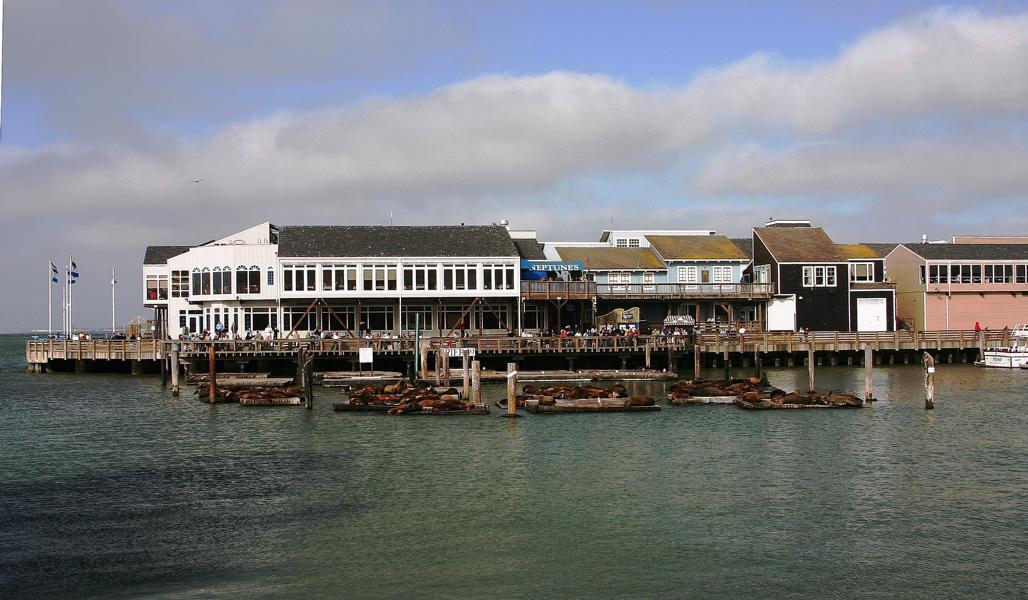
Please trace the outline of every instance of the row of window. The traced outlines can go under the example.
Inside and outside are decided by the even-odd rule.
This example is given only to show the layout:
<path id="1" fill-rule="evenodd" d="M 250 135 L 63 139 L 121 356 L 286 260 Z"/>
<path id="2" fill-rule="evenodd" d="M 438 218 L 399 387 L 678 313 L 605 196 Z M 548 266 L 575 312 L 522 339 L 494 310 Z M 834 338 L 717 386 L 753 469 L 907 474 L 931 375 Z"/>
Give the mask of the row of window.
<path id="1" fill-rule="evenodd" d="M 1018 283 L 1023 284 L 1028 282 L 1028 264 L 963 264 L 961 265 L 929 265 L 927 269 L 927 282 L 933 284 L 945 284 Z M 926 268 L 923 264 L 920 268 L 920 283 L 926 283 Z"/>
<path id="2" fill-rule="evenodd" d="M 802 268 L 802 285 L 805 287 L 837 287 L 837 268 L 834 266 L 806 266 Z"/>
<path id="3" fill-rule="evenodd" d="M 328 265 L 283 265 L 283 292 L 348 291 L 397 291 L 401 284 L 404 291 L 504 290 L 514 290 L 518 284 L 515 269 L 510 265 L 439 264 L 425 265 L 366 264 Z M 320 283 L 317 277 L 320 271 Z"/>

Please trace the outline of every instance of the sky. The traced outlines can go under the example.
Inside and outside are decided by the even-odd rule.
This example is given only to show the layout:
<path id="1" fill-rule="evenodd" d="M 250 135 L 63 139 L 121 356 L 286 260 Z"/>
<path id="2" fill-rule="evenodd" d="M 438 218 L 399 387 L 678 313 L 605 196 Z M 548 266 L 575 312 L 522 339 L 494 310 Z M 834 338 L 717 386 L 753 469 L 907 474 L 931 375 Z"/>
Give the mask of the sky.
<path id="1" fill-rule="evenodd" d="M 536 229 L 541 240 L 595 240 L 605 227 L 709 229 L 740 237 L 770 218 L 808 218 L 839 242 L 936 240 L 956 234 L 1025 234 L 1028 221 L 1028 2 L 935 4 L 905 0 L 852 2 L 443 2 L 51 0 L 4 1 L 0 202 L 3 208 L 0 266 L 6 290 L 0 308 L 0 332 L 47 328 L 44 280 L 49 259 L 60 265 L 73 253 L 81 275 L 76 287 L 76 325 L 101 328 L 110 325 L 110 270 L 117 266 L 119 323 L 146 312 L 141 305 L 141 261 L 147 244 L 198 244 L 268 220 L 278 224 L 387 224 L 487 223 L 507 218 L 515 229 Z"/>

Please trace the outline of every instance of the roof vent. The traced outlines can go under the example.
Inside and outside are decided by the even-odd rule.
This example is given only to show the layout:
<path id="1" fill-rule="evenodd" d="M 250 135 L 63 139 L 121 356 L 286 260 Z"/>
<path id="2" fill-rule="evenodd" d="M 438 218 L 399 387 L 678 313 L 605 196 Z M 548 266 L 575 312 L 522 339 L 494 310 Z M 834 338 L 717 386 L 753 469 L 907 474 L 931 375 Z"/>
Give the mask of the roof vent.
<path id="1" fill-rule="evenodd" d="M 928 242 L 928 238 L 927 234 L 922 234 L 921 239 L 921 243 L 923 244 L 927 244 Z"/>

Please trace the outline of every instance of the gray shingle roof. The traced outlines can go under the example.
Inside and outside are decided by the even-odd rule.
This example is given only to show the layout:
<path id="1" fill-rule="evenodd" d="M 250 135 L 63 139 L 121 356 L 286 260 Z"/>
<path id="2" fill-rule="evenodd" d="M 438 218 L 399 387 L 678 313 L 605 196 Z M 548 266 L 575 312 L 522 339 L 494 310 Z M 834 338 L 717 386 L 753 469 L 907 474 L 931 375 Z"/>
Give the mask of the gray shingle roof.
<path id="1" fill-rule="evenodd" d="M 731 238 L 731 242 L 737 246 L 749 259 L 753 259 L 753 251 L 752 238 Z"/>
<path id="2" fill-rule="evenodd" d="M 898 243 L 867 243 L 863 243 L 879 254 L 878 255 L 883 258 L 885 257 L 900 244 Z"/>
<path id="3" fill-rule="evenodd" d="M 463 226 L 281 226 L 279 230 L 279 257 L 518 257 L 518 251 L 504 226 Z"/>
<path id="4" fill-rule="evenodd" d="M 759 227 L 753 229 L 777 261 L 789 263 L 810 262 L 846 262 L 846 259 L 823 229 L 819 227 L 797 226 L 779 226 L 777 227 Z"/>
<path id="5" fill-rule="evenodd" d="M 541 243 L 534 239 L 514 239 L 513 241 L 521 257 L 527 260 L 546 260 L 543 247 Z"/>
<path id="6" fill-rule="evenodd" d="M 171 258 L 187 252 L 192 246 L 147 246 L 145 253 L 143 264 L 164 264 Z"/>
<path id="7" fill-rule="evenodd" d="M 1028 260 L 1028 244 L 931 244 L 911 243 L 902 245 L 926 259 L 939 260 Z"/>

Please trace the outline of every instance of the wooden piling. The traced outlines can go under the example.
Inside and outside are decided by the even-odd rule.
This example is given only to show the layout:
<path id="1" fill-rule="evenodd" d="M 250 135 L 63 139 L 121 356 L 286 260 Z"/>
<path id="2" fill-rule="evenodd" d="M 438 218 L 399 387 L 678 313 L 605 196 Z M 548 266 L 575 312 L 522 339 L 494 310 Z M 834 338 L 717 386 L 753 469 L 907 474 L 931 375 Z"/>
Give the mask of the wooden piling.
<path id="1" fill-rule="evenodd" d="M 481 365 L 480 361 L 476 360 L 472 362 L 471 371 L 471 400 L 474 405 L 482 404 L 481 391 Z"/>
<path id="2" fill-rule="evenodd" d="M 978 331 L 976 335 L 978 343 L 978 361 L 984 361 L 984 354 L 985 340 L 983 331 Z"/>
<path id="3" fill-rule="evenodd" d="M 864 344 L 865 364 L 865 406 L 870 406 L 873 400 L 872 385 L 872 372 L 873 368 L 872 349 L 869 344 Z"/>
<path id="4" fill-rule="evenodd" d="M 928 352 L 924 352 L 922 359 L 924 367 L 925 406 L 926 411 L 934 408 L 934 399 L 935 391 L 934 384 L 935 362 L 933 358 Z"/>
<path id="5" fill-rule="evenodd" d="M 698 342 L 695 342 L 693 348 L 694 370 L 694 379 L 701 379 L 701 358 L 700 353 L 699 346 Z"/>
<path id="6" fill-rule="evenodd" d="M 816 390 L 815 381 L 815 358 L 814 345 L 812 342 L 808 342 L 807 346 L 807 357 L 809 381 L 809 391 L 813 392 Z"/>
<path id="7" fill-rule="evenodd" d="M 651 347 L 650 342 L 648 339 L 644 346 L 645 366 L 646 369 L 651 369 Z"/>
<path id="8" fill-rule="evenodd" d="M 209 403 L 216 403 L 216 398 L 217 381 L 216 374 L 216 364 L 215 343 L 212 341 L 209 346 L 208 354 L 209 364 Z"/>
<path id="9" fill-rule="evenodd" d="M 729 348 L 727 342 L 723 345 L 724 373 L 724 379 L 727 383 L 731 378 L 731 361 Z"/>
<path id="10" fill-rule="evenodd" d="M 167 357 L 163 357 L 160 359 L 161 373 L 161 383 L 162 387 L 167 386 L 168 380 L 168 366 L 167 368 L 168 361 Z"/>
<path id="11" fill-rule="evenodd" d="M 443 348 L 439 348 L 436 353 L 434 366 L 435 368 L 435 383 L 437 386 L 441 386 L 443 382 L 442 370 L 444 361 L 443 356 L 445 351 Z"/>
<path id="12" fill-rule="evenodd" d="M 313 408 L 314 393 L 313 392 L 313 371 L 314 353 L 305 351 L 302 355 L 303 359 L 304 386 L 305 400 L 305 408 L 309 410 Z"/>
<path id="13" fill-rule="evenodd" d="M 179 374 L 180 370 L 179 359 L 179 352 L 177 344 L 170 352 L 170 367 L 171 389 L 172 396 L 179 396 Z"/>
<path id="14" fill-rule="evenodd" d="M 427 341 L 421 341 L 422 346 L 419 355 L 419 362 L 420 376 L 423 380 L 428 378 L 428 351 L 429 347 Z"/>
<path id="15" fill-rule="evenodd" d="M 470 372 L 469 357 L 466 348 L 462 353 L 462 365 L 463 387 L 463 397 L 466 402 L 470 397 Z"/>
<path id="16" fill-rule="evenodd" d="M 516 407 L 517 383 L 517 364 L 512 362 L 507 364 L 507 417 L 517 417 Z"/>
<path id="17" fill-rule="evenodd" d="M 450 358 L 448 352 L 444 350 L 442 354 L 443 362 L 442 372 L 443 374 L 443 386 L 449 387 L 451 383 Z"/>

